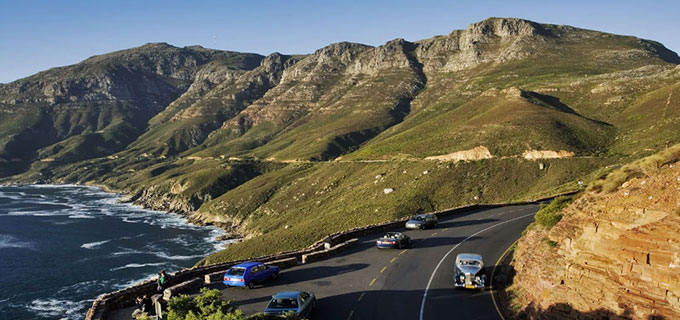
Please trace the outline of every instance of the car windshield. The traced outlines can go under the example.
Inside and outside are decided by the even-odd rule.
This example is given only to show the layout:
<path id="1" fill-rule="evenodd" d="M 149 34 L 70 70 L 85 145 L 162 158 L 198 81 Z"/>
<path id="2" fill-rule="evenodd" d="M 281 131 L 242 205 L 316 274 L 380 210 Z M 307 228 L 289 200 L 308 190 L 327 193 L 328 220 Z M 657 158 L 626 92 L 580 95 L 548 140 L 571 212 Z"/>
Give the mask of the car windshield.
<path id="1" fill-rule="evenodd" d="M 399 238 L 400 233 L 390 232 L 386 234 L 384 238 L 395 239 Z"/>
<path id="2" fill-rule="evenodd" d="M 281 298 L 279 299 L 272 299 L 269 304 L 268 308 L 279 309 L 293 309 L 297 308 L 297 300 L 294 298 Z"/>
<path id="3" fill-rule="evenodd" d="M 237 268 L 230 268 L 227 273 L 227 275 L 234 276 L 243 276 L 245 271 L 245 268 L 239 267 Z"/>
<path id="4" fill-rule="evenodd" d="M 424 221 L 425 219 L 425 217 L 421 216 L 416 216 L 414 217 L 410 220 L 420 221 Z"/>
<path id="5" fill-rule="evenodd" d="M 460 260 L 459 263 L 461 265 L 477 266 L 480 265 L 480 261 L 476 260 Z"/>

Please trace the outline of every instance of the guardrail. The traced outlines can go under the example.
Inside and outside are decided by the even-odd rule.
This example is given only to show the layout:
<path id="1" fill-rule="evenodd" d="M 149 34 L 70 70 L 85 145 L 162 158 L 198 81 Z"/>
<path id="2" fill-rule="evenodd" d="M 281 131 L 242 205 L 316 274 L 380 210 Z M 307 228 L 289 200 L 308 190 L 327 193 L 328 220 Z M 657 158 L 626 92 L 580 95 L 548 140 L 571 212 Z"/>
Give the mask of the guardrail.
<path id="1" fill-rule="evenodd" d="M 285 252 L 273 255 L 257 257 L 251 259 L 234 261 L 202 267 L 192 267 L 170 274 L 168 285 L 173 286 L 197 278 L 204 279 L 209 278 L 204 282 L 215 281 L 216 274 L 223 273 L 232 266 L 245 261 L 260 261 L 266 263 L 273 263 L 278 262 L 287 267 L 295 265 L 299 262 L 304 263 L 317 261 L 329 256 L 355 243 L 358 237 L 402 226 L 410 218 L 406 217 L 380 224 L 366 226 L 332 234 L 316 242 L 305 249 Z M 149 280 L 133 286 L 113 292 L 101 295 L 94 301 L 86 316 L 86 320 L 105 320 L 108 311 L 133 306 L 136 298 L 145 294 L 150 296 L 157 293 L 155 280 Z M 570 192 L 529 201 L 501 204 L 477 204 L 436 211 L 429 213 L 439 216 L 445 216 L 478 210 L 502 207 L 535 204 L 561 196 L 576 194 L 578 192 Z M 212 278 L 206 277 L 212 274 Z"/>

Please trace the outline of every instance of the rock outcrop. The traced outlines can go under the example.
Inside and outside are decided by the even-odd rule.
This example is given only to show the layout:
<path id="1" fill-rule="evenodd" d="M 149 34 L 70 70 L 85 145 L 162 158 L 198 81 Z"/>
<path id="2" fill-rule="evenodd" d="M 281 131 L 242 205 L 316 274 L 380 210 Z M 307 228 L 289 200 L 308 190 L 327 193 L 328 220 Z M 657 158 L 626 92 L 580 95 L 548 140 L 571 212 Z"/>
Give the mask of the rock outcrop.
<path id="1" fill-rule="evenodd" d="M 469 150 L 458 151 L 444 155 L 426 157 L 425 160 L 453 161 L 469 161 L 474 160 L 489 159 L 493 157 L 488 148 L 483 146 L 479 146 Z"/>
<path id="2" fill-rule="evenodd" d="M 514 263 L 516 274 L 513 287 L 520 303 L 526 306 L 524 312 L 533 319 L 556 319 L 614 318 L 629 319 L 680 319 L 680 203 L 680 163 L 674 163 L 643 174 L 638 173 L 611 194 L 588 192 L 565 210 L 563 219 L 552 229 L 536 228 L 528 232 L 518 244 Z"/>
<path id="3" fill-rule="evenodd" d="M 531 160 L 542 159 L 549 159 L 564 158 L 573 157 L 574 153 L 569 151 L 563 150 L 554 151 L 552 150 L 526 150 L 522 155 L 523 158 Z"/>

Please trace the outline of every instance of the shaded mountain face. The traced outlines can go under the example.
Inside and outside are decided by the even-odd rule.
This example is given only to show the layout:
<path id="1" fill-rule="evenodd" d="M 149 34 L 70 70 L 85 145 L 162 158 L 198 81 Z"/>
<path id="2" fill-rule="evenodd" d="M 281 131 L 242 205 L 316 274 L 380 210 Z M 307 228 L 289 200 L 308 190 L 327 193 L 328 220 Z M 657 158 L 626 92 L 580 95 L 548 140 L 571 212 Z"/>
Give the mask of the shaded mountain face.
<path id="1" fill-rule="evenodd" d="M 198 47 L 178 48 L 159 43 L 90 58 L 76 65 L 51 69 L 0 87 L 0 161 L 4 163 L 0 175 L 14 174 L 23 170 L 33 161 L 47 161 L 70 162 L 94 157 L 105 156 L 123 150 L 148 128 L 148 121 L 189 92 L 200 92 L 256 67 L 263 58 L 259 55 L 217 51 Z"/>
<path id="2" fill-rule="evenodd" d="M 5 181 L 99 183 L 132 194 L 139 201 L 154 208 L 196 213 L 197 221 L 239 225 L 251 233 L 280 238 L 292 250 L 304 240 L 310 243 L 327 234 L 364 223 L 375 223 L 419 212 L 472 203 L 517 200 L 573 189 L 577 181 L 593 178 L 621 159 L 637 158 L 680 140 L 680 57 L 662 45 L 652 41 L 565 26 L 541 24 L 519 19 L 490 18 L 449 34 L 413 42 L 397 38 L 377 47 L 345 42 L 332 44 L 307 55 L 259 55 L 211 50 L 198 47 L 177 48 L 164 44 L 153 44 L 94 57 L 72 66 L 52 69 L 0 87 L 0 175 Z M 382 198 L 382 182 L 388 183 L 395 198 Z M 291 221 L 305 221 L 286 228 Z M 525 159 L 541 159 L 540 165 Z"/>

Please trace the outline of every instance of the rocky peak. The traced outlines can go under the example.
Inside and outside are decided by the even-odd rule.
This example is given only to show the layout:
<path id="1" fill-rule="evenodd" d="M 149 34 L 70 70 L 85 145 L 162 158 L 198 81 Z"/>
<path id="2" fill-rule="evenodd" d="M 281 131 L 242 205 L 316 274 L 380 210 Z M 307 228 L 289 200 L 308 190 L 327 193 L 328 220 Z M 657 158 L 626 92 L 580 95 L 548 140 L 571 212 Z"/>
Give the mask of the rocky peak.
<path id="1" fill-rule="evenodd" d="M 91 57 L 75 65 L 51 69 L 9 84 L 0 90 L 0 100 L 13 104 L 27 102 L 52 104 L 66 102 L 113 100 L 134 100 L 138 97 L 174 96 L 187 89 L 198 73 L 201 67 L 217 60 L 221 61 L 222 67 L 216 65 L 203 71 L 202 78 L 215 78 L 212 82 L 224 81 L 229 67 L 236 70 L 255 67 L 263 57 L 256 55 L 214 50 L 202 48 L 178 48 L 165 43 L 149 43 L 138 47 Z M 12 96 L 12 99 L 2 99 L 4 96 Z M 213 75 L 219 70 L 220 76 Z"/>
<path id="2" fill-rule="evenodd" d="M 282 81 L 295 80 L 301 80 L 308 81 L 318 78 L 322 78 L 331 73 L 337 73 L 344 72 L 348 65 L 353 62 L 358 55 L 372 47 L 361 44 L 346 42 L 342 42 L 329 45 L 316 51 L 312 54 L 303 58 L 292 67 L 287 69 L 283 75 Z"/>
<path id="3" fill-rule="evenodd" d="M 349 42 L 343 41 L 345 42 L 340 42 L 331 44 L 323 48 L 319 49 L 315 51 L 314 55 L 319 56 L 326 56 L 330 57 L 335 56 L 341 56 L 347 53 L 352 53 L 358 51 L 364 51 L 362 50 L 372 47 L 367 45 L 356 43 Z"/>
<path id="4" fill-rule="evenodd" d="M 416 48 L 416 45 L 401 38 L 398 38 L 387 42 L 383 45 L 367 50 L 359 56 L 349 69 L 349 73 L 356 73 L 375 74 L 388 69 L 394 70 L 399 69 L 411 69 L 418 68 L 419 63 L 411 56 L 411 52 Z"/>
<path id="5" fill-rule="evenodd" d="M 285 55 L 275 52 L 264 58 L 259 66 L 270 72 L 279 71 L 289 67 L 298 61 L 300 59 L 296 59 L 289 55 Z"/>
<path id="6" fill-rule="evenodd" d="M 551 34 L 539 24 L 531 21 L 515 18 L 490 18 L 485 20 L 469 25 L 465 31 L 472 34 L 479 34 L 487 36 L 495 35 L 501 37 L 533 36 L 543 35 L 546 36 Z"/>
<path id="7" fill-rule="evenodd" d="M 386 42 L 387 43 L 379 48 L 381 48 L 385 51 L 392 52 L 397 52 L 410 51 L 414 49 L 415 45 L 411 42 L 405 40 L 405 39 L 401 38 L 397 38 L 390 41 Z"/>
<path id="8" fill-rule="evenodd" d="M 328 64 L 339 63 L 343 65 L 347 65 L 351 61 L 361 52 L 371 47 L 366 45 L 348 42 L 340 42 L 338 43 L 334 43 L 316 51 L 313 56 L 316 57 L 319 64 Z"/>

